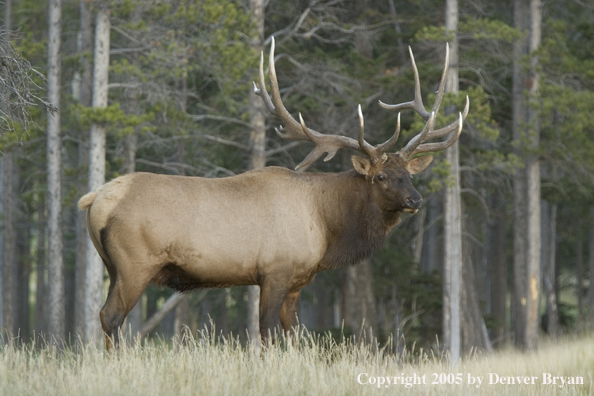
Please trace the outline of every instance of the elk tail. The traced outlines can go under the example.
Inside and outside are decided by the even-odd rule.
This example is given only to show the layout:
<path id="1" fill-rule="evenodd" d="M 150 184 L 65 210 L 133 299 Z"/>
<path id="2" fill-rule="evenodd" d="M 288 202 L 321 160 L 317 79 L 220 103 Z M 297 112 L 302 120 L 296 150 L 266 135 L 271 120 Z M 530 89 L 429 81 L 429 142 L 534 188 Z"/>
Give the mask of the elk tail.
<path id="1" fill-rule="evenodd" d="M 79 199 L 78 204 L 78 208 L 81 212 L 82 211 L 89 208 L 91 206 L 95 199 L 97 194 L 96 192 L 90 192 Z"/>

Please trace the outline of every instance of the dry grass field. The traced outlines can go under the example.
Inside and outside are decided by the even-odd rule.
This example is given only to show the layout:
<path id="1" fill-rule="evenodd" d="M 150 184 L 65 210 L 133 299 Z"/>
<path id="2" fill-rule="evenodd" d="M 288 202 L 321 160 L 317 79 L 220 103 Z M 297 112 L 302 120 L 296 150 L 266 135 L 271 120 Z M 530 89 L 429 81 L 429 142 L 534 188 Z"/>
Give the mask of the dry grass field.
<path id="1" fill-rule="evenodd" d="M 509 350 L 489 355 L 477 355 L 465 358 L 459 365 L 444 364 L 439 357 L 421 352 L 406 353 L 402 361 L 391 355 L 373 354 L 368 347 L 354 347 L 345 343 L 336 344 L 328 338 L 314 340 L 309 336 L 304 336 L 299 347 L 279 343 L 255 356 L 237 343 L 204 335 L 176 347 L 148 344 L 141 346 L 125 346 L 111 356 L 96 347 L 72 348 L 59 352 L 49 347 L 38 349 L 6 343 L 0 347 L 0 395 L 75 395 L 79 396 L 122 395 L 130 396 L 205 395 L 369 395 L 374 394 L 440 395 L 594 395 L 594 338 L 570 339 L 557 344 L 544 343 L 537 352 L 524 353 Z M 542 383 L 559 376 L 554 384 Z M 583 380 L 583 384 L 568 384 L 571 380 L 578 383 Z"/>

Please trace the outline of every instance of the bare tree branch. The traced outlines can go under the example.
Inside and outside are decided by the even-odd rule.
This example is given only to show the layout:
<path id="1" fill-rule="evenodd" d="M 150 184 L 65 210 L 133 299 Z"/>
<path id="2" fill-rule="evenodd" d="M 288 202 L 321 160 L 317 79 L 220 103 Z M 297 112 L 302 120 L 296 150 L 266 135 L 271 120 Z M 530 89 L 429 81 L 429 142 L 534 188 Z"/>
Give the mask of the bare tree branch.
<path id="1" fill-rule="evenodd" d="M 140 158 L 136 158 L 136 162 L 166 170 L 172 171 L 179 175 L 181 175 L 180 169 L 184 169 L 188 170 L 197 171 L 197 169 L 189 165 L 178 163 L 167 162 L 161 163 L 156 162 Z"/>
<path id="2" fill-rule="evenodd" d="M 264 45 L 267 46 L 272 37 L 280 36 L 288 32 L 288 33 L 283 39 L 278 41 L 278 46 L 282 45 L 285 41 L 289 40 L 299 29 L 303 23 L 305 19 L 311 11 L 311 4 L 301 15 L 298 19 L 297 23 L 295 25 L 292 29 L 283 29 L 272 34 L 269 38 L 265 40 Z M 314 1 L 312 4 L 316 2 Z"/>
<path id="3" fill-rule="evenodd" d="M 111 28 L 113 30 L 125 37 L 129 40 L 137 44 L 144 44 L 141 40 L 137 39 L 120 28 L 116 26 L 112 25 Z"/>
<path id="4" fill-rule="evenodd" d="M 140 52 L 148 50 L 152 47 L 150 46 L 142 46 L 144 47 L 131 48 L 111 49 L 109 53 L 111 54 L 109 55 L 116 55 L 125 53 Z"/>
<path id="5" fill-rule="evenodd" d="M 29 62 L 20 56 L 20 55 L 10 43 L 7 38 L 7 32 L 1 31 L 0 37 L 0 133 L 15 131 L 14 122 L 21 123 L 25 131 L 32 122 L 28 110 L 28 106 L 34 106 L 40 103 L 46 107 L 51 113 L 57 112 L 58 108 L 44 100 L 37 95 L 37 91 L 43 90 L 40 86 L 36 84 L 33 78 L 38 77 L 45 83 L 45 76 L 33 68 Z"/>
<path id="6" fill-rule="evenodd" d="M 195 121 L 199 121 L 207 119 L 223 121 L 230 122 L 244 126 L 251 129 L 251 125 L 248 123 L 244 121 L 237 119 L 229 117 L 224 116 L 208 115 L 210 114 L 200 115 L 194 115 L 188 114 L 188 118 L 189 117 Z"/>
<path id="7" fill-rule="evenodd" d="M 295 141 L 277 148 L 266 151 L 266 156 L 268 157 L 277 154 L 281 152 L 284 152 L 292 148 L 299 146 L 302 142 L 299 141 Z"/>
<path id="8" fill-rule="evenodd" d="M 219 143 L 236 147 L 249 152 L 250 148 L 248 146 L 232 141 L 218 137 L 210 135 L 203 135 L 204 138 Z"/>
<path id="9" fill-rule="evenodd" d="M 166 315 L 178 305 L 181 301 L 184 294 L 180 293 L 174 293 L 166 300 L 162 307 L 149 318 L 138 332 L 138 336 L 140 339 L 144 338 L 164 319 Z M 197 299 L 200 301 L 206 297 L 208 290 L 203 290 L 199 292 Z"/>

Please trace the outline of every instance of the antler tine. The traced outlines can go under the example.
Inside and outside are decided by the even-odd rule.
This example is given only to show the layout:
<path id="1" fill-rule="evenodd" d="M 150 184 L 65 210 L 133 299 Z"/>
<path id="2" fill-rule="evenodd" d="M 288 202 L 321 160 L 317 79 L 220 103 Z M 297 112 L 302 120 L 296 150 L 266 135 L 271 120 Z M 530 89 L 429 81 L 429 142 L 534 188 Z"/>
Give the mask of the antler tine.
<path id="1" fill-rule="evenodd" d="M 447 126 L 431 132 L 429 136 L 428 136 L 426 140 L 445 136 L 451 132 L 457 129 L 459 121 L 457 120 L 451 124 Z M 465 107 L 462 113 L 462 119 L 465 120 L 469 112 L 469 98 L 470 97 L 466 96 L 466 102 Z"/>
<path id="2" fill-rule="evenodd" d="M 426 111 L 422 99 L 419 76 L 418 71 L 412 50 L 409 45 L 409 51 L 411 58 L 411 63 L 413 68 L 415 83 L 415 97 L 413 101 L 392 105 L 387 104 L 379 100 L 379 105 L 383 108 L 390 111 L 395 111 L 405 109 L 414 109 L 423 119 L 428 120 L 430 115 L 430 113 Z M 446 79 L 449 67 L 449 44 L 446 43 L 446 50 L 445 63 L 440 83 L 432 110 L 433 112 L 438 113 L 444 95 Z"/>
<path id="3" fill-rule="evenodd" d="M 400 152 L 403 157 L 409 159 L 417 154 L 430 151 L 438 151 L 446 149 L 456 141 L 460 134 L 462 129 L 462 125 L 468 114 L 469 110 L 469 98 L 467 97 L 464 111 L 460 115 L 459 119 L 453 123 L 443 128 L 434 131 L 435 118 L 439 111 L 445 91 L 446 80 L 449 68 L 449 45 L 446 43 L 446 49 L 445 62 L 439 86 L 431 113 L 427 113 L 422 102 L 418 72 L 412 51 L 409 47 L 415 80 L 415 97 L 413 101 L 394 105 L 388 105 L 380 101 L 380 107 L 388 110 L 413 109 L 426 120 L 428 121 L 422 132 L 410 140 L 408 143 Z M 458 128 L 458 133 L 449 138 L 447 141 L 434 143 L 423 143 L 427 140 L 447 135 Z"/>
<path id="4" fill-rule="evenodd" d="M 364 140 L 364 120 L 360 103 L 358 106 L 359 126 L 358 142 L 361 149 L 365 152 L 372 162 L 376 163 L 379 159 L 380 156 L 375 148 Z"/>
<path id="5" fill-rule="evenodd" d="M 261 55 L 259 71 L 260 84 L 253 83 L 255 93 L 262 98 L 268 111 L 282 120 L 284 125 L 274 129 L 278 135 L 284 138 L 296 140 L 311 140 L 303 132 L 299 123 L 295 120 L 284 106 L 281 97 L 276 72 L 274 59 L 275 45 L 275 41 L 273 36 L 269 57 L 269 71 L 272 99 L 266 88 L 264 70 L 264 54 L 262 50 Z M 318 132 L 311 130 L 312 134 L 320 134 Z"/>
<path id="6" fill-rule="evenodd" d="M 444 95 L 445 89 L 446 79 L 449 69 L 449 43 L 446 43 L 446 51 L 444 67 L 441 78 L 439 87 L 437 92 L 436 97 L 432 111 L 436 114 L 438 114 L 441 103 Z"/>
<path id="7" fill-rule="evenodd" d="M 259 70 L 260 84 L 259 88 L 255 82 L 253 82 L 254 89 L 254 93 L 262 98 L 267 108 L 271 113 L 276 114 L 276 109 L 272 103 L 269 95 L 266 88 L 264 72 L 263 66 L 264 60 L 264 54 L 262 50 L 261 54 Z"/>
<path id="8" fill-rule="evenodd" d="M 304 135 L 299 124 L 290 114 L 282 102 L 276 73 L 274 57 L 275 47 L 274 36 L 271 41 L 271 47 L 269 57 L 269 73 L 272 96 L 271 104 L 272 104 L 274 110 L 271 112 L 282 120 L 286 128 L 282 128 L 276 130 L 279 135 L 284 138 L 299 140 L 309 140 L 306 135 Z M 284 129 L 286 129 L 286 134 L 279 131 Z M 261 79 L 263 76 L 263 69 L 261 72 Z M 263 81 L 262 81 L 261 85 L 265 85 Z M 265 104 L 267 101 L 265 98 Z"/>
<path id="9" fill-rule="evenodd" d="M 254 92 L 262 98 L 268 110 L 282 120 L 286 128 L 276 129 L 277 134 L 284 138 L 298 140 L 308 140 L 313 142 L 317 145 L 300 164 L 295 169 L 305 169 L 325 153 L 329 153 L 324 160 L 325 161 L 332 159 L 340 148 L 349 148 L 360 152 L 367 155 L 373 162 L 377 162 L 381 154 L 377 155 L 377 150 L 363 140 L 364 126 L 363 115 L 359 105 L 360 128 L 358 141 L 349 137 L 337 135 L 326 135 L 306 127 L 301 114 L 299 114 L 300 122 L 297 122 L 283 105 L 276 74 L 274 58 L 275 42 L 273 37 L 269 58 L 269 72 L 272 98 L 266 90 L 263 66 L 263 53 L 261 54 L 260 71 L 260 82 L 259 86 L 254 82 Z"/>
<path id="10" fill-rule="evenodd" d="M 421 132 L 410 140 L 406 146 L 399 151 L 402 157 L 410 159 L 414 155 L 412 154 L 420 144 L 427 140 L 427 138 L 433 130 L 435 124 L 436 114 L 435 112 L 432 112 L 427 123 Z"/>
<path id="11" fill-rule="evenodd" d="M 312 142 L 316 143 L 316 147 L 309 153 L 303 161 L 296 166 L 295 170 L 306 169 L 314 162 L 325 153 L 327 153 L 326 159 L 324 157 L 324 162 L 331 160 L 335 155 L 338 150 L 341 146 L 329 144 L 324 145 L 321 140 L 325 137 L 327 138 L 331 136 L 320 135 L 315 135 L 309 130 L 304 121 L 300 112 L 299 114 L 300 125 L 303 132 Z M 328 141 L 325 143 L 329 143 Z"/>
<path id="12" fill-rule="evenodd" d="M 412 50 L 409 45 L 409 51 L 411 58 L 411 64 L 412 64 L 415 82 L 415 97 L 413 101 L 393 105 L 387 104 L 381 101 L 382 100 L 378 101 L 380 106 L 385 109 L 391 111 L 397 111 L 405 109 L 413 109 L 426 120 L 428 120 L 431 114 L 427 112 L 424 106 L 421 94 L 420 82 L 419 77 L 418 71 Z"/>
<path id="13" fill-rule="evenodd" d="M 450 125 L 458 128 L 456 133 L 447 140 L 442 142 L 430 143 L 426 143 L 421 145 L 416 148 L 409 154 L 408 153 L 408 158 L 412 158 L 414 155 L 426 152 L 432 152 L 441 151 L 446 149 L 456 142 L 462 131 L 464 118 L 462 113 L 459 113 L 459 117 L 457 121 Z"/>
<path id="14" fill-rule="evenodd" d="M 397 124 L 397 126 L 395 132 L 391 138 L 387 141 L 377 146 L 376 149 L 378 151 L 379 155 L 383 155 L 386 152 L 395 144 L 399 136 L 401 123 L 400 122 L 400 113 L 398 113 Z"/>

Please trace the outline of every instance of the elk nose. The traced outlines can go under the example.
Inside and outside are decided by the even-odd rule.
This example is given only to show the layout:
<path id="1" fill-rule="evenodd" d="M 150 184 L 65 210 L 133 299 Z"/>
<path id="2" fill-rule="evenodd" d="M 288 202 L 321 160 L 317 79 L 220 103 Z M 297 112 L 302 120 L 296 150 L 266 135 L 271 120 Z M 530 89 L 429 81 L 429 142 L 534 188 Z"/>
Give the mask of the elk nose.
<path id="1" fill-rule="evenodd" d="M 419 197 L 409 197 L 406 199 L 406 203 L 409 208 L 413 208 L 417 209 L 421 207 L 422 201 L 423 201 L 421 196 L 417 196 Z"/>

